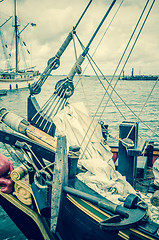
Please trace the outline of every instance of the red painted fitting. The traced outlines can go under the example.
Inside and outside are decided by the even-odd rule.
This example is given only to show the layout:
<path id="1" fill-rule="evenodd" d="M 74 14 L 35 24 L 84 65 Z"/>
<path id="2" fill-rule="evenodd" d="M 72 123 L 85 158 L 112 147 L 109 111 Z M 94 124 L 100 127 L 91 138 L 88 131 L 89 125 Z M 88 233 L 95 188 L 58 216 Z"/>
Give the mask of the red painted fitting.
<path id="1" fill-rule="evenodd" d="M 0 155 L 0 188 L 1 192 L 9 194 L 10 193 L 13 191 L 13 182 L 10 178 L 10 174 L 14 169 L 12 161 L 7 157 L 1 154 Z"/>
<path id="2" fill-rule="evenodd" d="M 10 193 L 13 191 L 13 181 L 10 179 L 6 179 L 8 178 L 1 177 L 0 180 L 0 184 L 1 190 L 0 188 L 1 192 L 9 194 Z"/>
<path id="3" fill-rule="evenodd" d="M 9 158 L 1 154 L 0 155 L 0 177 L 7 175 L 8 173 L 13 171 L 14 170 L 12 161 L 9 160 Z"/>

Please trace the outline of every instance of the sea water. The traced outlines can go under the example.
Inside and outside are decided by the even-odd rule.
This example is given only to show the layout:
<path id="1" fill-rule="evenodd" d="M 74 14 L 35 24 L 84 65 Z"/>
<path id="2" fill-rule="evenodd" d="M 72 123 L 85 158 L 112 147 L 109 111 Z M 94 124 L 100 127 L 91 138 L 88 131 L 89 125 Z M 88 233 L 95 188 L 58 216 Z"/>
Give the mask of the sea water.
<path id="1" fill-rule="evenodd" d="M 75 90 L 73 95 L 69 101 L 72 102 L 76 102 L 83 101 L 89 113 L 93 118 L 94 114 L 97 121 L 104 121 L 104 123 L 109 125 L 109 132 L 112 137 L 107 139 L 110 145 L 118 144 L 119 129 L 119 125 L 123 120 L 130 121 L 139 121 L 139 133 L 140 137 L 159 143 L 158 137 L 159 133 L 159 126 L 158 128 L 159 120 L 159 83 L 157 83 L 155 87 L 155 81 L 129 81 L 119 80 L 117 83 L 117 78 L 111 80 L 111 76 L 108 76 L 106 81 L 102 76 L 99 81 L 95 76 L 86 76 L 81 78 L 77 77 L 75 79 Z M 9 111 L 11 111 L 25 118 L 27 114 L 27 99 L 29 95 L 29 89 L 24 90 L 20 90 L 8 92 L 8 96 L 0 96 L 0 108 L 4 107 Z M 14 240 L 12 239 L 21 240 L 26 239 L 24 235 L 19 230 L 3 210 L 0 207 L 0 240 Z M 36 96 L 39 105 L 42 106 L 53 93 L 55 85 L 57 81 L 65 78 L 67 76 L 50 76 L 42 88 L 41 93 Z M 0 153 L 10 156 L 1 142 L 0 145 Z M 107 79 L 112 84 L 112 88 L 108 85 Z M 0 124 L 0 128 L 2 128 L 2 124 Z M 112 90 L 115 86 L 115 91 Z"/>

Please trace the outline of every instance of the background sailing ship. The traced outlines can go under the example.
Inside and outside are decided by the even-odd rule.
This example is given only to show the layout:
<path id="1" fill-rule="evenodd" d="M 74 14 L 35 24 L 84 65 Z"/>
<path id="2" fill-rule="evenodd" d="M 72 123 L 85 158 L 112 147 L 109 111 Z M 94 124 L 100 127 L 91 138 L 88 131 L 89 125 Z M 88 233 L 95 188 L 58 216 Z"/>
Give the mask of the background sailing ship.
<path id="1" fill-rule="evenodd" d="M 3 70 L 1 64 L 0 69 L 0 89 L 2 94 L 4 89 L 5 90 L 9 90 L 25 88 L 29 86 L 35 79 L 39 74 L 39 71 L 35 70 L 35 67 L 29 67 L 29 63 L 28 65 L 25 57 L 26 53 L 30 55 L 30 51 L 27 48 L 25 41 L 22 40 L 21 35 L 24 30 L 30 25 L 31 26 L 35 26 L 37 25 L 33 23 L 29 23 L 25 25 L 23 29 L 20 29 L 20 21 L 18 17 L 17 16 L 17 11 L 16 0 L 14 0 L 14 15 L 13 17 L 11 16 L 0 25 L 0 38 L 1 46 L 0 46 L 3 51 L 3 52 L 5 59 L 5 65 Z M 5 31 L 6 34 L 4 34 L 4 28 L 12 21 L 13 21 L 12 25 L 13 29 L 14 27 L 13 36 L 10 35 L 10 31 Z M 23 62 L 23 69 L 20 65 L 20 61 Z M 6 42 L 10 42 L 10 44 L 8 43 Z M 2 65 L 2 61 L 1 59 L 1 63 Z"/>

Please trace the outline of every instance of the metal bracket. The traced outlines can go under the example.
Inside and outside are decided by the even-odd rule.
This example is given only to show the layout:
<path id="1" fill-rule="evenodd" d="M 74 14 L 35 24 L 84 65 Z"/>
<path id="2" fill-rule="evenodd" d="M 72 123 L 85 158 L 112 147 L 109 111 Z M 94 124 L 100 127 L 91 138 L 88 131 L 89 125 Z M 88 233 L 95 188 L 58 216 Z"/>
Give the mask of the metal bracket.
<path id="1" fill-rule="evenodd" d="M 114 218 L 111 217 L 99 223 L 100 228 L 103 230 L 115 231 L 127 229 L 131 227 L 135 227 L 144 217 L 146 213 L 147 212 L 141 209 L 137 208 L 138 209 L 127 209 L 128 217 L 129 218 L 123 218 L 122 220 L 121 216 L 119 219 L 118 215 L 115 215 Z"/>

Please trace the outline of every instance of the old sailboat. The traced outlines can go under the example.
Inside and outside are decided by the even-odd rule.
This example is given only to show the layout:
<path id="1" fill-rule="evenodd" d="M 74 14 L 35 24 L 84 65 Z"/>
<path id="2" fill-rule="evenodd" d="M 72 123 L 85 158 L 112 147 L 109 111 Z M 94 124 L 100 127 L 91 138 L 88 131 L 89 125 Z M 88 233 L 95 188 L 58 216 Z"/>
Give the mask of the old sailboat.
<path id="1" fill-rule="evenodd" d="M 0 194 L 0 204 L 28 239 L 61 239 L 65 240 L 98 239 L 137 239 L 159 239 L 158 231 L 159 225 L 150 217 L 153 210 L 157 211 L 158 198 L 157 194 L 150 199 L 137 190 L 136 182 L 137 162 L 140 158 L 151 167 L 159 155 L 159 150 L 151 141 L 151 137 L 146 142 L 138 140 L 138 121 L 132 122 L 125 121 L 121 123 L 120 128 L 118 151 L 113 152 L 106 143 L 107 127 L 103 122 L 99 122 L 89 116 L 85 108 L 81 103 L 69 105 L 68 101 L 74 92 L 74 84 L 73 80 L 76 73 L 81 74 L 81 65 L 88 53 L 91 44 L 102 24 L 115 4 L 114 0 L 106 12 L 101 22 L 85 48 L 79 57 L 67 77 L 58 81 L 53 94 L 41 109 L 34 95 L 38 94 L 49 73 L 59 65 L 60 58 L 76 32 L 76 25 L 66 39 L 54 57 L 49 60 L 47 68 L 37 82 L 30 87 L 30 95 L 28 99 L 28 119 L 18 116 L 2 107 L 0 111 L 1 122 L 15 131 L 0 130 L 0 138 L 3 143 L 12 146 L 13 150 L 9 151 L 12 157 L 21 163 L 18 168 L 13 170 L 13 162 L 0 155 L 1 167 L 1 173 L 0 182 L 2 187 Z M 118 158 L 118 171 L 116 171 L 114 161 Z M 151 187 L 156 194 L 155 190 L 149 183 L 149 178 L 146 188 Z"/>
<path id="2" fill-rule="evenodd" d="M 20 51 L 20 46 L 26 46 L 26 43 L 21 39 L 21 35 L 20 35 L 23 31 L 29 24 L 27 24 L 21 31 L 19 28 L 20 24 L 17 15 L 17 6 L 16 0 L 14 0 L 14 18 L 10 17 L 6 20 L 0 25 L 0 38 L 3 52 L 5 57 L 5 61 L 6 65 L 4 69 L 3 70 L 1 65 L 0 68 L 0 91 L 9 90 L 24 88 L 28 87 L 35 79 L 39 74 L 39 71 L 35 70 L 35 67 L 30 67 L 26 65 L 26 60 L 23 61 L 25 66 L 24 69 L 21 69 L 19 63 Z M 3 28 L 9 23 L 7 22 L 13 19 L 13 24 L 14 30 L 13 34 L 15 45 L 14 43 L 15 55 L 13 52 L 13 58 L 12 55 L 12 50 L 7 49 L 9 48 L 9 47 L 5 40 L 3 32 Z M 30 54 L 30 52 L 27 48 L 27 53 Z M 32 26 L 37 25 L 32 23 L 31 23 Z M 10 42 L 12 42 L 12 38 L 10 38 Z M 25 58 L 24 52 L 23 54 L 23 58 Z M 8 41 L 8 36 L 7 39 Z"/>

